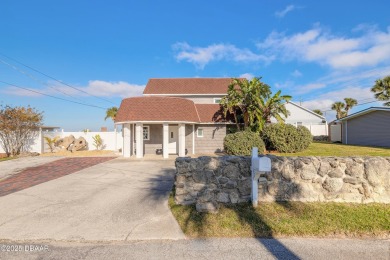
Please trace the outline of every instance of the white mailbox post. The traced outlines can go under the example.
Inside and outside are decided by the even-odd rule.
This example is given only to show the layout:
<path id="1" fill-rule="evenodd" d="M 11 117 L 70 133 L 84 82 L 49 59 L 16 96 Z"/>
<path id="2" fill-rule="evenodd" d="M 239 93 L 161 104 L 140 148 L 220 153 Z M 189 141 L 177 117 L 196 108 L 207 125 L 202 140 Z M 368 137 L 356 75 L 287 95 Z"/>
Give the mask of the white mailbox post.
<path id="1" fill-rule="evenodd" d="M 258 205 L 258 183 L 260 175 L 262 172 L 267 173 L 271 172 L 271 162 L 270 158 L 266 157 L 258 157 L 258 150 L 257 146 L 252 148 L 251 170 L 251 177 L 252 185 L 251 193 L 252 205 L 255 207 L 259 206 Z"/>

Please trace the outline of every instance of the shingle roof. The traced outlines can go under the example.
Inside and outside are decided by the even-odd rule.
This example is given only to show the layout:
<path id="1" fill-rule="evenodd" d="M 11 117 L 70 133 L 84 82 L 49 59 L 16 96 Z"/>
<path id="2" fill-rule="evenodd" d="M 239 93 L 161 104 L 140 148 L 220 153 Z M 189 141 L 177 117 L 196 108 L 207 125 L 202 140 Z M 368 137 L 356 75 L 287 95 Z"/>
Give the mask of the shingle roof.
<path id="1" fill-rule="evenodd" d="M 219 94 L 226 94 L 228 87 L 232 80 L 231 78 L 166 78 L 164 79 L 150 79 L 147 84 L 144 90 L 144 94 L 168 94 L 172 95 L 189 94 L 199 95 L 200 94 L 208 94 L 212 95 Z"/>
<path id="2" fill-rule="evenodd" d="M 223 112 L 219 104 L 195 104 L 200 120 L 201 123 L 207 123 L 211 122 L 212 123 L 217 122 L 221 122 L 225 121 L 224 119 Z"/>
<path id="3" fill-rule="evenodd" d="M 157 97 L 153 96 L 151 97 L 145 96 L 147 97 L 135 97 L 124 99 L 121 104 L 116 117 L 115 122 L 131 122 L 142 121 L 159 122 L 163 121 L 168 122 L 181 122 L 204 123 L 224 122 L 225 121 L 219 104 L 194 104 L 194 102 L 188 99 L 172 97 Z"/>
<path id="4" fill-rule="evenodd" d="M 138 121 L 168 121 L 195 122 L 199 122 L 199 118 L 193 101 L 184 98 L 166 97 L 133 97 L 122 100 L 120 107 L 116 116 L 115 122 Z"/>

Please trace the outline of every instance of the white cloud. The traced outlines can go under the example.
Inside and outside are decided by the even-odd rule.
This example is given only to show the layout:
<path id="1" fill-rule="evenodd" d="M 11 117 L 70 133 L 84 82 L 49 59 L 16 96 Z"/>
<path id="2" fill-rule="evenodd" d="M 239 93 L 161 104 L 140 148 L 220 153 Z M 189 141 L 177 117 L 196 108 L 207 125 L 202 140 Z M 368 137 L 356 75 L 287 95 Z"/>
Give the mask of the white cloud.
<path id="1" fill-rule="evenodd" d="M 173 45 L 173 49 L 178 52 L 174 57 L 179 61 L 183 60 L 195 64 L 198 68 L 203 69 L 208 63 L 213 61 L 228 60 L 239 62 L 254 62 L 258 61 L 269 62 L 273 57 L 267 57 L 263 55 L 257 54 L 246 48 L 242 49 L 238 48 L 231 44 L 214 44 L 204 47 L 199 47 L 191 46 L 187 43 L 183 42 L 180 42 Z"/>
<path id="2" fill-rule="evenodd" d="M 90 80 L 87 86 L 72 86 L 83 91 L 87 92 L 88 94 L 84 93 L 72 88 L 66 86 L 57 82 L 52 81 L 48 82 L 47 87 L 43 89 L 35 89 L 38 91 L 47 94 L 57 96 L 63 96 L 63 98 L 72 99 L 72 98 L 85 97 L 89 94 L 94 96 L 103 97 L 119 97 L 124 98 L 134 96 L 141 96 L 145 86 L 141 85 L 132 84 L 122 81 L 114 82 L 110 82 L 98 80 Z M 20 96 L 25 96 L 38 97 L 42 95 L 25 90 L 13 87 L 9 87 L 3 92 L 8 94 Z"/>
<path id="3" fill-rule="evenodd" d="M 2 91 L 1 92 L 5 94 L 17 96 L 34 97 L 41 97 L 44 96 L 40 94 L 32 91 L 30 91 L 23 89 L 12 86 L 8 86 Z M 37 91 L 39 91 L 38 89 Z"/>
<path id="4" fill-rule="evenodd" d="M 389 62 L 390 56 L 390 28 L 386 31 L 380 31 L 372 26 L 365 30 L 363 25 L 358 30 L 362 35 L 355 37 L 343 37 L 331 34 L 319 26 L 307 31 L 289 35 L 283 33 L 273 32 L 263 41 L 258 43 L 257 47 L 262 50 L 267 54 L 285 60 L 296 60 L 310 62 L 314 62 L 328 66 L 334 69 L 346 69 L 364 66 L 375 66 L 381 63 Z"/>
<path id="5" fill-rule="evenodd" d="M 245 73 L 240 75 L 239 74 L 239 78 L 245 78 L 249 80 L 253 79 L 255 76 L 253 74 L 249 73 Z"/>
<path id="6" fill-rule="evenodd" d="M 296 87 L 294 93 L 299 94 L 303 94 L 311 92 L 314 90 L 322 89 L 326 87 L 326 84 L 322 83 L 312 83 L 305 85 Z"/>
<path id="7" fill-rule="evenodd" d="M 285 7 L 286 8 L 280 11 L 275 12 L 275 16 L 279 18 L 283 18 L 286 14 L 294 10 L 295 9 L 297 8 L 293 5 L 289 5 Z"/>
<path id="8" fill-rule="evenodd" d="M 291 74 L 292 76 L 297 78 L 302 76 L 303 75 L 300 71 L 296 69 L 297 70 L 294 70 Z"/>

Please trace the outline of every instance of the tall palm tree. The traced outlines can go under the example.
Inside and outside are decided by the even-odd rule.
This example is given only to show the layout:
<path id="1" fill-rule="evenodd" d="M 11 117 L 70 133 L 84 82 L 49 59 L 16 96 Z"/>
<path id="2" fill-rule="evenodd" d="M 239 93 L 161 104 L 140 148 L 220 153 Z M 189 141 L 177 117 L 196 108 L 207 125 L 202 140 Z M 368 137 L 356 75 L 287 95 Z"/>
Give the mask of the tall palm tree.
<path id="1" fill-rule="evenodd" d="M 285 106 L 286 102 L 290 101 L 291 100 L 291 96 L 285 95 L 281 95 L 281 90 L 279 90 L 276 94 L 272 96 L 269 94 L 265 95 L 263 99 L 261 101 L 261 105 L 260 107 L 262 111 L 262 115 L 264 119 L 265 123 L 271 123 L 271 118 L 273 117 L 279 122 L 283 122 L 284 120 L 282 116 L 281 117 L 282 114 L 285 118 L 288 117 L 289 113 Z"/>
<path id="2" fill-rule="evenodd" d="M 348 115 L 349 110 L 353 108 L 351 107 L 353 107 L 358 104 L 357 100 L 352 98 L 344 98 L 345 104 L 345 114 Z"/>
<path id="3" fill-rule="evenodd" d="M 375 85 L 371 88 L 371 91 L 375 93 L 375 98 L 381 101 L 389 101 L 382 104 L 385 106 L 390 106 L 390 75 L 383 78 L 384 79 L 379 79 L 375 81 Z"/>
<path id="4" fill-rule="evenodd" d="M 321 110 L 319 109 L 314 109 L 313 112 L 321 116 L 323 116 L 323 114 Z"/>
<path id="5" fill-rule="evenodd" d="M 110 107 L 112 108 L 108 108 L 106 111 L 106 115 L 105 119 L 106 121 L 109 117 L 110 118 L 114 121 L 116 117 L 117 111 L 118 113 L 118 108 L 116 107 Z"/>
<path id="6" fill-rule="evenodd" d="M 343 108 L 344 110 L 345 104 L 342 102 L 335 102 L 334 104 L 333 102 L 331 109 L 336 111 L 336 118 L 338 119 L 342 118 L 344 113 Z"/>
<path id="7" fill-rule="evenodd" d="M 239 122 L 237 113 L 240 108 L 241 100 L 241 98 L 238 91 L 236 91 L 235 86 L 234 84 L 230 84 L 228 88 L 227 95 L 221 99 L 220 104 L 222 106 L 226 116 L 228 112 L 233 115 L 236 124 L 237 130 L 241 131 L 240 130 L 240 122 Z"/>

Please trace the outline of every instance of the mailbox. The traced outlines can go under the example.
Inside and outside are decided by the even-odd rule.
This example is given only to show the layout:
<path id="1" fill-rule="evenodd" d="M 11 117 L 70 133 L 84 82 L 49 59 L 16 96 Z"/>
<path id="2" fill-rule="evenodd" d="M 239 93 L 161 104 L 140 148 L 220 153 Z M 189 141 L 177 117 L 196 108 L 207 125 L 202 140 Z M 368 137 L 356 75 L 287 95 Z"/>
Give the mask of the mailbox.
<path id="1" fill-rule="evenodd" d="M 258 171 L 263 172 L 271 172 L 271 159 L 267 157 L 260 157 L 258 161 Z"/>
<path id="2" fill-rule="evenodd" d="M 251 193 L 252 203 L 255 208 L 258 204 L 258 183 L 261 171 L 267 173 L 271 172 L 271 159 L 267 157 L 263 156 L 264 157 L 258 157 L 258 148 L 254 146 L 252 150 L 251 167 L 252 186 Z"/>

